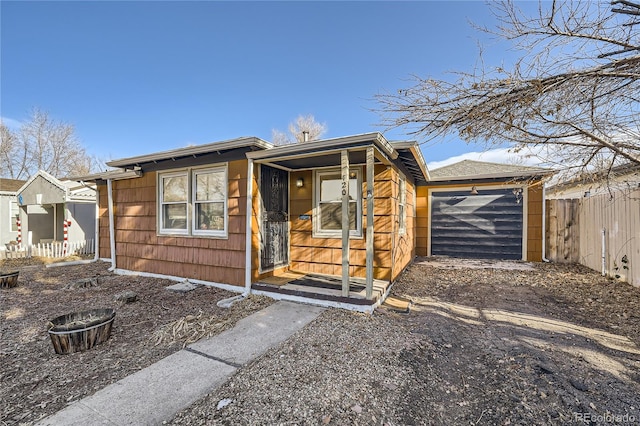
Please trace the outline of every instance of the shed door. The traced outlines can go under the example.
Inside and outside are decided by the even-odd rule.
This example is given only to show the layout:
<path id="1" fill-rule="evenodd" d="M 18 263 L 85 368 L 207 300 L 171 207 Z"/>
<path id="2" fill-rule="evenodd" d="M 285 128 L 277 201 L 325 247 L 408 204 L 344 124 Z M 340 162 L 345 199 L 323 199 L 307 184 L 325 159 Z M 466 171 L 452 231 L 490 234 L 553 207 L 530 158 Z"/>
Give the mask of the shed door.
<path id="1" fill-rule="evenodd" d="M 467 191 L 432 192 L 431 201 L 431 254 L 455 257 L 522 260 L 523 236 L 523 205 L 522 194 L 511 188 L 483 190 L 479 187 L 477 195 L 472 195 Z"/>
<path id="2" fill-rule="evenodd" d="M 288 172 L 267 166 L 262 164 L 260 189 L 262 200 L 261 252 L 261 269 L 265 270 L 287 265 L 289 248 L 288 237 L 288 229 L 289 179 Z"/>

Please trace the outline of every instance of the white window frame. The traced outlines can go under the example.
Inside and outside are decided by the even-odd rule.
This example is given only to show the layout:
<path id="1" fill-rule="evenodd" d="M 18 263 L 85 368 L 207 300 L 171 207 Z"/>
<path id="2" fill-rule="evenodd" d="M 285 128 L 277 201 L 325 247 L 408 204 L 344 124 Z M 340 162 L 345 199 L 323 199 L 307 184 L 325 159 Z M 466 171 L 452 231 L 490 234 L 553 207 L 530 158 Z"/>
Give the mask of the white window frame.
<path id="1" fill-rule="evenodd" d="M 195 168 L 189 168 L 178 170 L 172 170 L 158 173 L 157 184 L 157 223 L 158 235 L 177 236 L 190 236 L 203 237 L 228 238 L 228 163 L 219 165 Z M 195 207 L 196 189 L 196 176 L 199 174 L 214 172 L 217 171 L 224 171 L 224 185 L 223 206 L 224 229 L 220 230 L 207 230 L 195 229 L 197 222 L 196 218 L 197 210 Z M 186 225 L 186 229 L 179 229 L 165 228 L 164 223 L 163 206 L 166 204 L 182 204 L 185 202 L 164 202 L 163 185 L 163 179 L 169 177 L 177 177 L 180 176 L 187 176 Z"/>
<path id="2" fill-rule="evenodd" d="M 202 236 L 227 237 L 228 222 L 228 173 L 226 164 L 221 166 L 211 167 L 203 169 L 195 169 L 191 171 L 191 201 L 190 205 L 192 206 L 191 231 L 194 236 Z M 223 182 L 225 182 L 223 196 L 221 200 L 210 200 L 201 203 L 212 202 L 223 202 L 223 218 L 224 224 L 222 230 L 207 230 L 197 229 L 197 217 L 196 219 L 197 212 L 196 205 L 198 202 L 196 201 L 197 181 L 197 176 L 200 174 L 204 174 L 221 171 L 224 175 Z"/>
<path id="3" fill-rule="evenodd" d="M 14 218 L 15 216 L 11 213 L 15 210 L 18 214 L 17 216 L 19 220 L 20 211 L 19 207 L 18 202 L 14 200 L 10 200 L 9 205 L 9 226 L 10 232 L 17 232 L 18 228 L 16 223 L 16 227 L 15 231 L 13 228 L 14 224 Z"/>
<path id="4" fill-rule="evenodd" d="M 173 235 L 189 235 L 189 219 L 190 215 L 189 196 L 189 170 L 182 170 L 180 171 L 174 171 L 158 174 L 158 228 L 160 234 Z M 186 201 L 182 202 L 164 202 L 164 178 L 179 177 L 183 176 L 187 178 Z M 185 229 L 165 228 L 163 206 L 172 204 L 186 204 L 185 219 Z"/>
<path id="5" fill-rule="evenodd" d="M 403 175 L 399 175 L 399 192 L 398 196 L 399 222 L 399 234 L 402 235 L 406 234 L 407 211 L 406 210 L 406 179 Z"/>
<path id="6" fill-rule="evenodd" d="M 321 180 L 323 176 L 330 175 L 340 175 L 341 171 L 339 168 L 316 170 L 314 174 L 314 189 L 313 212 L 313 237 L 318 238 L 342 238 L 342 230 L 329 230 L 321 228 L 320 208 L 321 188 Z M 363 238 L 362 219 L 363 214 L 362 197 L 362 167 L 350 167 L 349 174 L 356 173 L 356 185 L 358 189 L 358 193 L 356 199 L 356 229 L 349 232 L 350 238 Z"/>

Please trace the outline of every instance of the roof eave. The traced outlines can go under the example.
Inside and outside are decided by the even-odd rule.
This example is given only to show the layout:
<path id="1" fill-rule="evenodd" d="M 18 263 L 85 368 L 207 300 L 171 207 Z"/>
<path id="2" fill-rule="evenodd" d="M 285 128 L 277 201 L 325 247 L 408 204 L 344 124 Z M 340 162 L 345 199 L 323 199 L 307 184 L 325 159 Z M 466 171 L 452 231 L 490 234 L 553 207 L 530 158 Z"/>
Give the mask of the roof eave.
<path id="1" fill-rule="evenodd" d="M 171 159 L 180 158 L 196 155 L 228 150 L 247 147 L 253 147 L 261 149 L 269 149 L 273 147 L 272 144 L 256 137 L 245 137 L 241 138 L 190 147 L 186 147 L 139 156 L 110 161 L 105 164 L 111 167 L 126 168 L 146 163 Z"/>

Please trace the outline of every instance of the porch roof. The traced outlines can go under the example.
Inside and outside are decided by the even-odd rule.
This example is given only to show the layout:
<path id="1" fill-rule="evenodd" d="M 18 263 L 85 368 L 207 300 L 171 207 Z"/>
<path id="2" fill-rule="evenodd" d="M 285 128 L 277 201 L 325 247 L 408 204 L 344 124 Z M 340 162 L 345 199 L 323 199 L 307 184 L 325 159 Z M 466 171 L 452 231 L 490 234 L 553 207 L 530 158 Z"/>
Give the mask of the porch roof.
<path id="1" fill-rule="evenodd" d="M 312 169 L 322 167 L 337 166 L 341 164 L 340 154 L 342 150 L 349 150 L 349 164 L 364 164 L 366 160 L 366 148 L 372 146 L 376 149 L 376 158 L 379 162 L 393 164 L 417 183 L 426 183 L 429 179 L 426 165 L 416 142 L 412 141 L 394 142 L 387 141 L 382 134 L 375 132 L 351 136 L 313 141 L 275 147 L 263 151 L 247 152 L 247 157 L 257 162 L 267 164 L 290 171 Z"/>

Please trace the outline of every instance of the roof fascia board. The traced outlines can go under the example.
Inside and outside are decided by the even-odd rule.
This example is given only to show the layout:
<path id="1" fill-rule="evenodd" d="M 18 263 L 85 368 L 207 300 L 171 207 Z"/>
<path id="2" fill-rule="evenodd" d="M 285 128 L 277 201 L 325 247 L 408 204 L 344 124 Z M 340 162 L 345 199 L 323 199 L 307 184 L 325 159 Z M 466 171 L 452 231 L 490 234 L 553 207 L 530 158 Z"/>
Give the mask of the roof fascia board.
<path id="1" fill-rule="evenodd" d="M 372 142 L 384 153 L 393 159 L 397 157 L 398 153 L 393 147 L 380 133 L 376 132 L 344 137 L 307 142 L 275 147 L 261 151 L 247 153 L 247 158 L 256 160 L 265 159 L 272 157 L 280 157 L 298 155 L 302 157 L 330 148 L 334 149 L 338 146 L 351 150 L 353 150 L 348 146 L 343 145 L 353 145 L 353 148 L 359 148 L 367 145 L 358 145 L 363 143 Z M 319 153 L 321 154 L 327 153 L 326 151 Z"/>
<path id="2" fill-rule="evenodd" d="M 241 138 L 190 147 L 181 148 L 144 155 L 116 160 L 105 163 L 109 166 L 114 167 L 123 167 L 156 161 L 166 160 L 174 158 L 178 158 L 207 153 L 246 147 L 256 147 L 262 149 L 269 149 L 273 147 L 272 144 L 256 137 L 245 137 Z"/>
<path id="3" fill-rule="evenodd" d="M 66 186 L 62 184 L 62 182 L 53 176 L 43 170 L 39 170 L 36 174 L 31 177 L 17 192 L 18 194 L 23 192 L 29 185 L 39 177 L 41 177 L 53 185 L 64 191 L 66 200 L 68 192 Z"/>
<path id="4" fill-rule="evenodd" d="M 514 178 L 512 179 L 526 178 L 538 176 L 546 176 L 554 173 L 552 171 L 544 170 L 533 170 L 529 172 L 515 173 L 497 173 L 487 174 L 460 176 L 436 177 L 431 177 L 431 182 L 452 181 L 463 181 L 484 179 L 503 178 Z"/>

